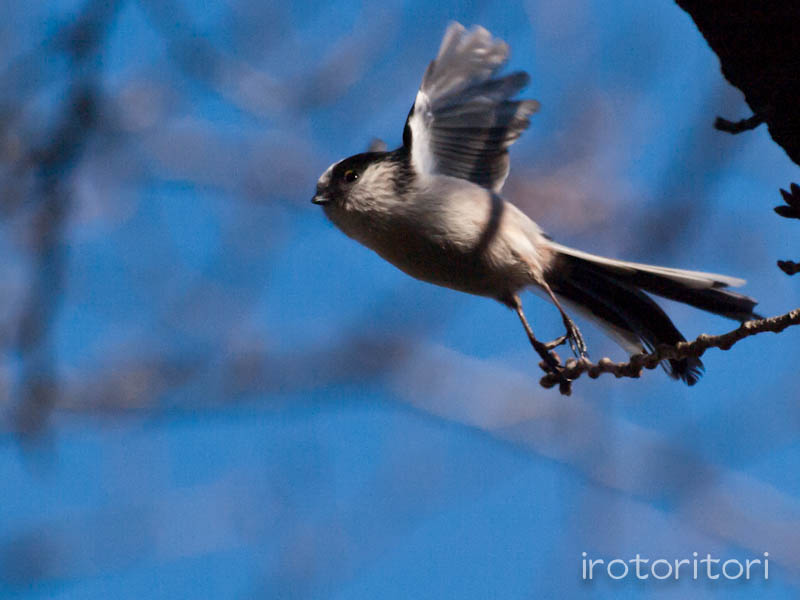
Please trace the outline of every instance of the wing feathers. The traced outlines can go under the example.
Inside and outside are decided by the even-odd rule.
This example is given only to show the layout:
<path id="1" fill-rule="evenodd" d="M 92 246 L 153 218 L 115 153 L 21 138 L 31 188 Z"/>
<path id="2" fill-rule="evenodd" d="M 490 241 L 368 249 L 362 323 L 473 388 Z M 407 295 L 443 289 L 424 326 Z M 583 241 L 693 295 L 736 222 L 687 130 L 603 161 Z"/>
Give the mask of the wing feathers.
<path id="1" fill-rule="evenodd" d="M 495 73 L 504 65 L 508 56 L 508 44 L 493 38 L 484 28 L 476 27 L 469 31 L 455 22 L 447 30 L 436 58 L 427 69 L 414 105 L 409 115 L 404 133 L 404 145 L 409 149 L 413 165 L 418 173 L 438 173 L 463 178 L 495 191 L 501 190 L 509 169 L 507 150 L 529 125 L 529 116 L 539 108 L 538 102 L 531 100 L 511 100 L 530 80 L 525 72 L 516 72 L 497 78 Z"/>

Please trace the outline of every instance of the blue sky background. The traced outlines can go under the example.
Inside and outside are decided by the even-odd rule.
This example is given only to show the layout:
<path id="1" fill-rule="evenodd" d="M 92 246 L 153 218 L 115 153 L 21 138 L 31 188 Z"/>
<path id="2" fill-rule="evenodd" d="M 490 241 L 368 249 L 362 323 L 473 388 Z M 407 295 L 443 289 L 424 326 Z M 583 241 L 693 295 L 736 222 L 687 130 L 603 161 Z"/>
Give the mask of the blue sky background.
<path id="1" fill-rule="evenodd" d="M 504 193 L 561 243 L 610 256 L 741 276 L 764 314 L 780 314 L 798 305 L 798 284 L 775 268 L 776 259 L 797 258 L 797 225 L 771 212 L 798 171 L 763 128 L 735 137 L 712 130 L 714 116 L 748 117 L 741 94 L 722 79 L 717 59 L 685 13 L 672 3 L 559 1 L 489 3 L 227 2 L 120 2 L 91 58 L 72 62 L 56 40 L 93 6 L 66 1 L 0 8 L 2 189 L 7 200 L 2 219 L 0 404 L 0 598 L 795 598 L 800 584 L 800 458 L 796 331 L 762 335 L 705 356 L 706 375 L 689 389 L 656 370 L 638 380 L 580 379 L 569 399 L 537 386 L 541 371 L 514 314 L 497 303 L 416 282 L 339 233 L 309 201 L 317 178 L 332 161 L 364 150 L 374 136 L 396 145 L 421 76 L 450 20 L 482 25 L 511 44 L 511 69 L 525 69 L 533 79 L 525 94 L 543 105 L 512 152 L 512 171 Z M 99 117 L 75 160 L 59 171 L 58 198 L 68 207 L 57 246 L 63 284 L 41 301 L 53 311 L 34 350 L 22 349 L 18 332 L 39 271 L 35 219 L 42 206 L 42 174 L 23 159 L 52 140 L 78 81 L 90 81 Z M 581 581 L 581 553 L 597 558 L 691 558 L 693 551 L 726 559 L 771 558 L 769 581 Z M 735 324 L 675 303 L 663 302 L 686 336 L 727 331 Z M 542 338 L 561 334 L 557 311 L 533 295 L 525 296 L 526 313 Z M 48 367 L 52 404 L 38 405 L 34 428 L 19 425 L 32 406 L 30 383 L 43 363 Z M 593 357 L 625 355 L 597 329 L 581 321 Z"/>

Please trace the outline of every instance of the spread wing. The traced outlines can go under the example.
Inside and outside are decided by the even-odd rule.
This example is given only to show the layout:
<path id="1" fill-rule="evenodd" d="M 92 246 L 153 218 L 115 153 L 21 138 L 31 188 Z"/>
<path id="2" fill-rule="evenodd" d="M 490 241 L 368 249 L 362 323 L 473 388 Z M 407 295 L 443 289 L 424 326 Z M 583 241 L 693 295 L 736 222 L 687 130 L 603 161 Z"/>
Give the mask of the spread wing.
<path id="1" fill-rule="evenodd" d="M 406 122 L 403 137 L 404 146 L 409 150 L 413 167 L 417 173 L 439 173 L 466 179 L 496 192 L 500 191 L 509 172 L 508 148 L 529 125 L 529 116 L 540 107 L 535 100 L 511 100 L 527 84 L 530 78 L 523 72 L 516 72 L 500 77 L 496 75 L 508 58 L 508 47 L 505 42 L 495 39 L 481 26 L 468 31 L 459 23 L 452 23 L 447 29 L 437 56 L 425 72 L 420 89 Z"/>

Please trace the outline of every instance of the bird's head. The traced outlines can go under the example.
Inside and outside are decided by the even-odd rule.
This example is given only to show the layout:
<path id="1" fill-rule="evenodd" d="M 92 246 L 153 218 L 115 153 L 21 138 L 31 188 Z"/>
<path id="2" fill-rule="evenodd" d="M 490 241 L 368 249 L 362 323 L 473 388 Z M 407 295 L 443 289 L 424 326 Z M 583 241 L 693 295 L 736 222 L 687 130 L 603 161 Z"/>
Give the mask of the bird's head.
<path id="1" fill-rule="evenodd" d="M 318 180 L 315 194 L 312 199 L 312 203 L 324 206 L 326 210 L 339 208 L 348 209 L 358 209 L 371 203 L 380 200 L 382 196 L 394 193 L 395 182 L 399 168 L 396 161 L 391 158 L 391 154 L 386 152 L 368 152 L 349 157 L 331 165 Z"/>

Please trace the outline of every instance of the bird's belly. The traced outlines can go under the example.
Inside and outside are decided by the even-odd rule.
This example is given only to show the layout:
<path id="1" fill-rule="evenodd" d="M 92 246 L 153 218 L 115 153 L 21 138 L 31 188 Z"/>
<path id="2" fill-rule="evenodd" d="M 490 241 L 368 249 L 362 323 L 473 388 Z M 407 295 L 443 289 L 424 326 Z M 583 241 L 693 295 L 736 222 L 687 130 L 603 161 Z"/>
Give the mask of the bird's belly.
<path id="1" fill-rule="evenodd" d="M 395 225 L 394 227 L 376 231 L 366 239 L 359 240 L 386 260 L 414 278 L 441 286 L 473 294 L 497 298 L 507 296 L 509 291 L 514 292 L 530 281 L 528 276 L 517 272 L 512 266 L 496 260 L 492 248 L 477 243 L 457 245 L 443 240 L 442 236 L 430 235 L 415 229 Z"/>
<path id="2" fill-rule="evenodd" d="M 451 249 L 433 244 L 407 244 L 400 253 L 393 248 L 374 248 L 378 254 L 411 276 L 424 281 L 458 290 L 480 295 L 494 295 L 497 284 L 496 279 L 481 259 L 481 257 L 467 253 L 455 252 Z"/>

